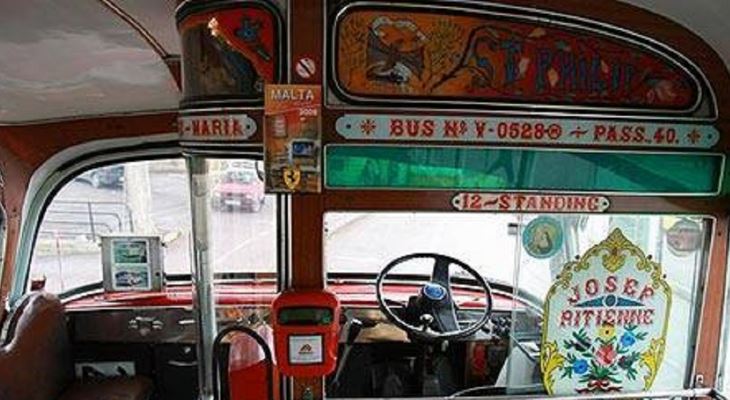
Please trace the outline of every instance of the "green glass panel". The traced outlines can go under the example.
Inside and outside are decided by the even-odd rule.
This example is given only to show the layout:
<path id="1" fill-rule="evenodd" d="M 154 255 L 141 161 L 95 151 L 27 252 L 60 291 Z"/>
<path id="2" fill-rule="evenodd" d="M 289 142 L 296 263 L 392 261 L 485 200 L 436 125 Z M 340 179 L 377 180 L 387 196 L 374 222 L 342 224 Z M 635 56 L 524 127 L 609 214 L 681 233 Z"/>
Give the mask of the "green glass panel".
<path id="1" fill-rule="evenodd" d="M 625 152 L 593 152 L 569 150 L 506 149 L 463 147 L 363 145 L 329 145 L 326 149 L 326 186 L 332 188 L 446 189 L 459 190 L 550 190 L 671 194 L 717 194 L 724 161 L 723 155 Z"/>
<path id="2" fill-rule="evenodd" d="M 723 180 L 721 186 L 721 195 L 729 195 L 730 193 L 730 175 L 726 170 L 724 171 L 723 172 Z"/>

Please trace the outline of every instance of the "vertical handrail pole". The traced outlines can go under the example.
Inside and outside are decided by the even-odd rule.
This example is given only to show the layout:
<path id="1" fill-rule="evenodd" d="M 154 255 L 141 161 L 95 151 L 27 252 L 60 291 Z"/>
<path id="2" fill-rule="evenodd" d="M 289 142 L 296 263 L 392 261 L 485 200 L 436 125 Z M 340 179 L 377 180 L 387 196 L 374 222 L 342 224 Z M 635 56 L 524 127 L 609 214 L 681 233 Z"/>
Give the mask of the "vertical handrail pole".
<path id="1" fill-rule="evenodd" d="M 91 237 L 92 241 L 96 242 L 96 233 L 94 220 L 93 215 L 93 208 L 92 203 L 91 201 L 87 201 L 88 216 L 90 227 Z"/>
<path id="2" fill-rule="evenodd" d="M 190 155 L 187 158 L 191 198 L 194 261 L 192 274 L 193 292 L 193 302 L 198 331 L 198 348 L 199 400 L 209 400 L 214 398 L 213 383 L 213 345 L 217 332 L 213 283 L 213 267 L 210 261 L 208 223 L 208 179 L 206 158 Z"/>

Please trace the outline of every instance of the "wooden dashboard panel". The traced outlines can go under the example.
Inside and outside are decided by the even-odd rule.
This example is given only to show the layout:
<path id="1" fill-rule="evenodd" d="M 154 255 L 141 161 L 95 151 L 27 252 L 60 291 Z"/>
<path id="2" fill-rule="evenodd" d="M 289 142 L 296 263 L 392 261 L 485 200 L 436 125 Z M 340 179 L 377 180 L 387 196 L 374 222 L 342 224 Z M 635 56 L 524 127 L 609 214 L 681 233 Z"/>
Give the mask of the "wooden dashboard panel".
<path id="1" fill-rule="evenodd" d="M 183 307 L 148 307 L 150 308 L 120 309 L 99 309 L 68 312 L 69 326 L 72 338 L 76 342 L 181 343 L 195 344 L 197 336 L 195 316 L 191 308 Z M 247 326 L 254 326 L 268 320 L 269 310 L 263 307 L 226 306 L 217 308 L 217 319 L 221 328 L 235 323 L 241 323 Z"/>

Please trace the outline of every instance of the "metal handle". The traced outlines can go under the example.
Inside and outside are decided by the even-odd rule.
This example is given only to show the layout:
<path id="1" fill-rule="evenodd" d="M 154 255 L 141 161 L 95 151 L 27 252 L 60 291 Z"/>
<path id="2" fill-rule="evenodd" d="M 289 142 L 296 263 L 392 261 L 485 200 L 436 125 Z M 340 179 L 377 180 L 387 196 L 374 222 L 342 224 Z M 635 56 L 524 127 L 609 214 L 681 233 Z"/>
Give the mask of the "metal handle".
<path id="1" fill-rule="evenodd" d="M 190 361 L 190 362 L 174 360 L 169 360 L 167 363 L 168 365 L 176 367 L 194 367 L 198 365 L 197 361 Z"/>
<path id="2" fill-rule="evenodd" d="M 164 326 L 164 322 L 153 317 L 136 316 L 136 317 L 128 321 L 128 329 L 138 331 L 140 335 L 145 336 L 149 334 L 153 330 L 163 330 Z"/>

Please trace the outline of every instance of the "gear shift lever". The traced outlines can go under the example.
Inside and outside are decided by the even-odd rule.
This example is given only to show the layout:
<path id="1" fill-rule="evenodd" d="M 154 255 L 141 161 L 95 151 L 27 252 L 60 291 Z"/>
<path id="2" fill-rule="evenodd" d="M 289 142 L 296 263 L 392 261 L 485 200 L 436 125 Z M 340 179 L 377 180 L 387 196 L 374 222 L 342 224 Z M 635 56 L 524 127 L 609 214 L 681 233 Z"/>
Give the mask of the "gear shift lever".
<path id="1" fill-rule="evenodd" d="M 353 318 L 348 325 L 348 329 L 346 339 L 346 344 L 350 346 L 355 343 L 355 341 L 365 325 L 360 320 Z"/>
<path id="2" fill-rule="evenodd" d="M 422 314 L 419 318 L 420 322 L 422 326 L 422 329 L 424 332 L 430 328 L 434 320 L 433 316 L 429 314 Z"/>
<path id="3" fill-rule="evenodd" d="M 352 348 L 352 347 L 363 328 L 364 324 L 359 320 L 354 318 L 347 322 L 344 328 L 345 330 L 345 342 L 343 348 L 342 356 L 341 356 L 334 376 L 330 384 L 330 390 L 333 394 L 339 385 L 339 380 Z"/>

